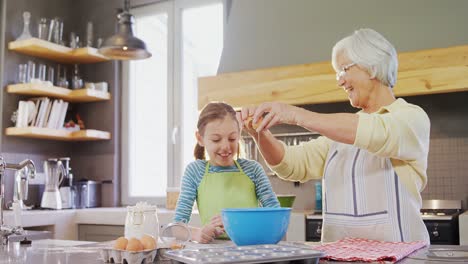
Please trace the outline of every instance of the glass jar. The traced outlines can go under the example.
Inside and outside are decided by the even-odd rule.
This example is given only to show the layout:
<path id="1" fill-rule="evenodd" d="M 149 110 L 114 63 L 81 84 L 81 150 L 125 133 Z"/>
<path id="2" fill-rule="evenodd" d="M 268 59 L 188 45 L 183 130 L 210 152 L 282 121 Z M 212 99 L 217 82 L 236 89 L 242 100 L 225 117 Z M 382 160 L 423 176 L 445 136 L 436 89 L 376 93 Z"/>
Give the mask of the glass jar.
<path id="1" fill-rule="evenodd" d="M 134 237 L 140 239 L 144 234 L 150 235 L 157 239 L 159 235 L 159 223 L 157 213 L 157 207 L 153 205 L 150 205 L 144 202 L 140 202 L 133 206 L 128 206 L 125 224 L 125 237 L 130 238 Z"/>

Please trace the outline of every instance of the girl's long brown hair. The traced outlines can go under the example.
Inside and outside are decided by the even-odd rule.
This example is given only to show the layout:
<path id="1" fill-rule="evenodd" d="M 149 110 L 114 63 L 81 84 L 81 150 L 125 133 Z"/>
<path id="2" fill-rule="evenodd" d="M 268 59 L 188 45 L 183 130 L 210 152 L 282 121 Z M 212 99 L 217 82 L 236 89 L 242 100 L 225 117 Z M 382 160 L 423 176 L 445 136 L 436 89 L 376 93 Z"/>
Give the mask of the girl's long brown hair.
<path id="1" fill-rule="evenodd" d="M 236 113 L 233 107 L 223 102 L 211 102 L 205 105 L 200 114 L 198 119 L 197 128 L 200 135 L 204 135 L 206 125 L 211 122 L 217 120 L 223 120 L 226 116 L 230 116 L 237 124 L 239 128 L 239 124 L 236 117 Z M 205 152 L 205 148 L 197 143 L 194 150 L 194 155 L 195 159 L 206 160 Z M 238 156 L 239 154 L 239 148 L 238 150 Z"/>

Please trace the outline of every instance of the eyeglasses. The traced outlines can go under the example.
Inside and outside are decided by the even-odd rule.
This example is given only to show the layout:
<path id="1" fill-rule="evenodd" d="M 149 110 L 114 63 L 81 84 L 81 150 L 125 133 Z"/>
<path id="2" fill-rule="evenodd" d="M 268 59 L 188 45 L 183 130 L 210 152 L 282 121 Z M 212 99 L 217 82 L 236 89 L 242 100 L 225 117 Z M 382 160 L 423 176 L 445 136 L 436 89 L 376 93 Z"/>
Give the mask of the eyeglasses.
<path id="1" fill-rule="evenodd" d="M 353 63 L 348 64 L 342 67 L 341 70 L 336 73 L 336 80 L 338 81 L 346 75 L 346 73 L 349 69 L 350 68 L 355 65 L 357 64 L 353 62 Z"/>

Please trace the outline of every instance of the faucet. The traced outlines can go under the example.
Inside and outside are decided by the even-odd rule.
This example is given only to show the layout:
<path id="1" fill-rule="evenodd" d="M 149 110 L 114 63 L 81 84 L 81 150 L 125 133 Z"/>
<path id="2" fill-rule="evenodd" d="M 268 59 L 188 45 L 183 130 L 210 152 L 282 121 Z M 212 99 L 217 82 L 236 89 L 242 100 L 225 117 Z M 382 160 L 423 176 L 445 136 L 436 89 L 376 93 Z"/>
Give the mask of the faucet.
<path id="1" fill-rule="evenodd" d="M 28 167 L 28 176 L 34 180 L 36 171 L 34 163 L 28 159 L 24 160 L 17 164 L 6 163 L 3 157 L 0 156 L 0 246 L 8 244 L 8 236 L 15 234 L 22 234 L 23 230 L 21 226 L 16 227 L 12 227 L 4 225 L 3 209 L 5 201 L 5 191 L 4 176 L 5 170 L 9 169 L 14 170 L 21 170 Z"/>

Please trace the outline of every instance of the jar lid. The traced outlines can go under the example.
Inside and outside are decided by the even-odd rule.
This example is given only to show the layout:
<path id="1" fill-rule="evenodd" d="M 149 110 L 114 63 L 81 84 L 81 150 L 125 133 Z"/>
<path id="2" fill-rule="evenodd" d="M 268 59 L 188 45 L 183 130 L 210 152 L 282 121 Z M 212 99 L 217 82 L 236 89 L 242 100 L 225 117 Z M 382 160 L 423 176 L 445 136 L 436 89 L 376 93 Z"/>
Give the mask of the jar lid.
<path id="1" fill-rule="evenodd" d="M 153 212 L 157 210 L 157 206 L 156 205 L 152 205 L 145 202 L 139 202 L 134 206 L 127 206 L 127 210 L 130 212 L 149 212 L 147 211 Z"/>

